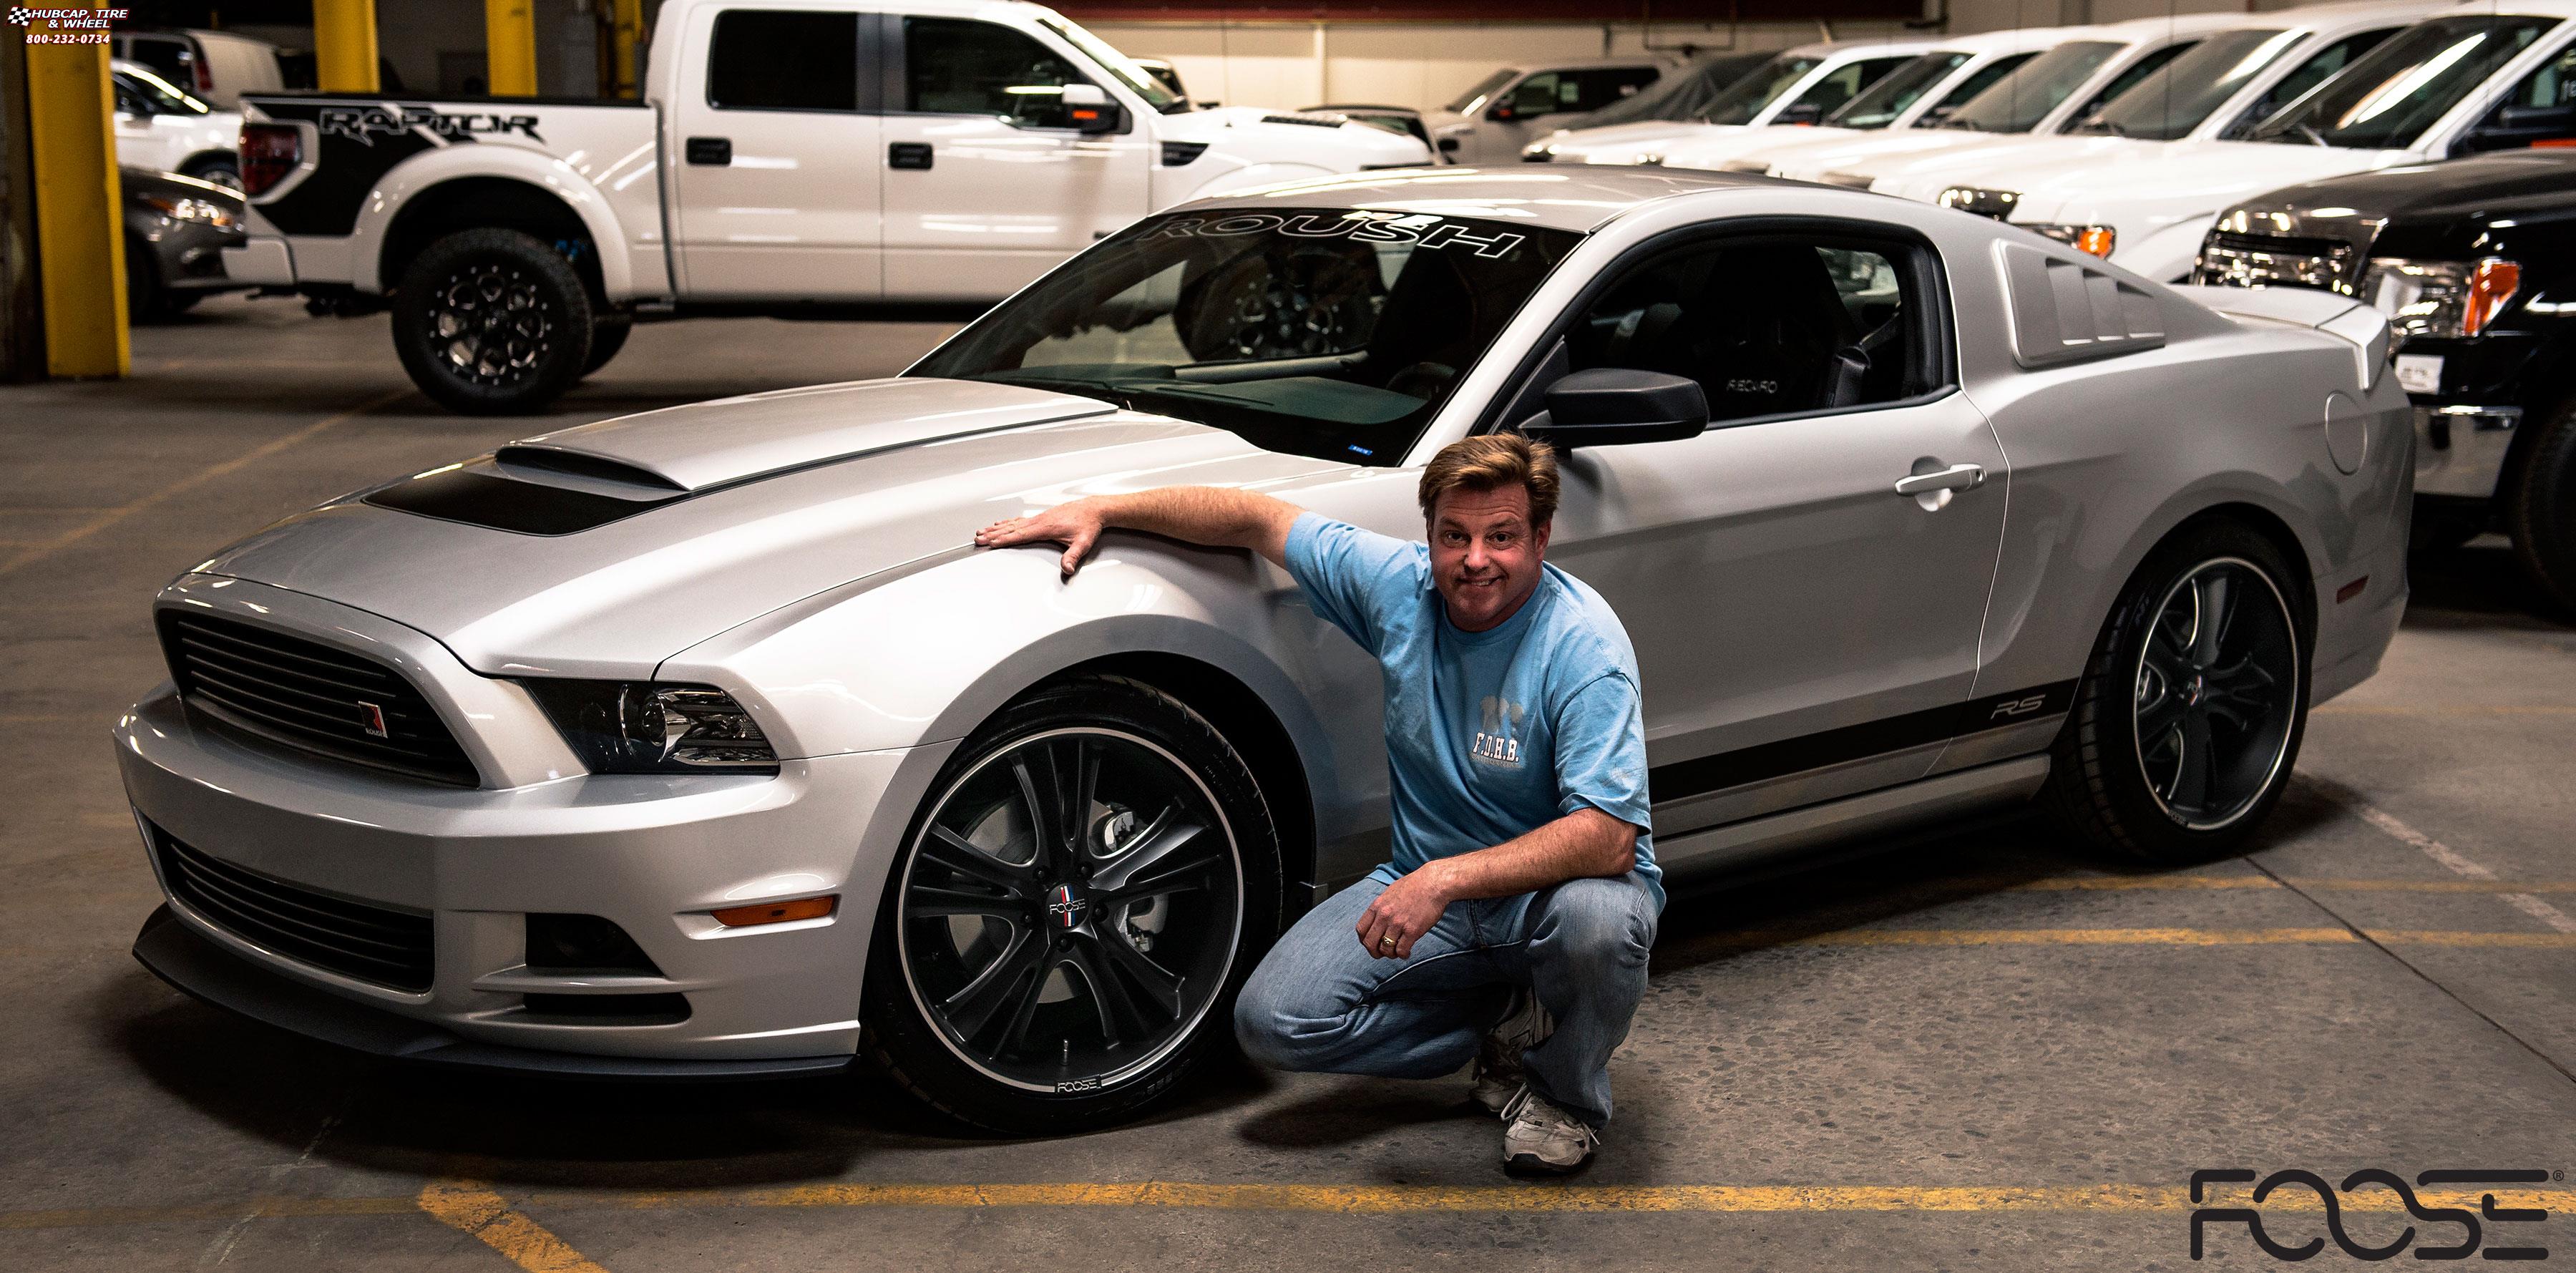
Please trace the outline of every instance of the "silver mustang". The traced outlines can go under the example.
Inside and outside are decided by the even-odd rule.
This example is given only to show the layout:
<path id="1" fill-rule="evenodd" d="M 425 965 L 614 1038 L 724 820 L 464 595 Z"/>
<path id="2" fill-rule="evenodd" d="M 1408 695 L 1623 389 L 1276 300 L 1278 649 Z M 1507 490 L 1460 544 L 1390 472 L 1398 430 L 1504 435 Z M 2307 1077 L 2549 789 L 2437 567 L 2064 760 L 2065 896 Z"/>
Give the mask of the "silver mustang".
<path id="1" fill-rule="evenodd" d="M 1251 555 L 1117 534 L 1069 581 L 1052 549 L 974 550 L 975 527 L 1080 495 L 1184 483 L 1244 485 L 1389 534 L 1418 535 L 1417 468 L 1446 441 L 1496 428 L 1546 436 L 1568 455 L 1551 556 L 1619 607 L 1642 664 L 1659 856 L 1675 878 L 2036 798 L 2105 850 L 2164 861 L 2221 853 L 2255 828 L 2285 785 L 2309 706 L 2371 676 L 2403 612 L 2412 433 L 2378 313 L 2325 293 L 2169 289 L 1991 220 L 1847 190 L 1712 174 L 1536 169 L 1378 173 L 1271 188 L 1152 216 L 1069 261 L 893 379 L 758 394 L 569 428 L 332 501 L 229 547 L 167 586 L 154 604 L 171 674 L 115 727 L 122 775 L 167 902 L 144 925 L 137 956 L 188 993 L 311 1036 L 423 1062 L 632 1077 L 799 1075 L 869 1060 L 961 1120 L 1021 1132 L 1072 1129 L 1133 1113 L 1226 1039 L 1226 999 L 1297 910 L 1382 859 L 1388 811 L 1377 672 Z"/>

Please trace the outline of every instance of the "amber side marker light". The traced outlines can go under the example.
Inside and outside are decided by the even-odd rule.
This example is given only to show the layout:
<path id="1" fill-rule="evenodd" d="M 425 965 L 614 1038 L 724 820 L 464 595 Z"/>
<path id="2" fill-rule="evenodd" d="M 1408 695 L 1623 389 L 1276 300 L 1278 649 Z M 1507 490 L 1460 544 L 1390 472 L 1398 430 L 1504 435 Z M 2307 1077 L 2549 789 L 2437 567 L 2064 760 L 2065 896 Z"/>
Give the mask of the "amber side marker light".
<path id="1" fill-rule="evenodd" d="M 709 912 L 719 923 L 728 927 L 754 926 L 825 917 L 833 913 L 837 904 L 837 894 L 773 903 L 720 909 Z"/>

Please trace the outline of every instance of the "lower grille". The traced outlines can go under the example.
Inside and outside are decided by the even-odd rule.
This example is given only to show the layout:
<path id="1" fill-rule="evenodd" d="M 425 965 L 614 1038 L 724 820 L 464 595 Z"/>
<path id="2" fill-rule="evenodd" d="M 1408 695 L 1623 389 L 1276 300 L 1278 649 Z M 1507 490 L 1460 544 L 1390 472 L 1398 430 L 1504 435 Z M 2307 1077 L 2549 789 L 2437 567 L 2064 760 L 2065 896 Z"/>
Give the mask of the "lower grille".
<path id="1" fill-rule="evenodd" d="M 372 984 L 414 993 L 430 989 L 434 975 L 432 921 L 428 915 L 345 900 L 297 887 L 213 858 L 151 825 L 151 841 L 170 895 L 205 919 L 235 936 L 289 958 Z"/>
<path id="2" fill-rule="evenodd" d="M 2205 241 L 2193 281 L 2200 284 L 2238 286 L 2292 286 L 2351 293 L 2354 282 L 2351 272 L 2356 251 L 2352 244 L 2329 239 L 2265 236 L 2214 231 Z"/>
<path id="3" fill-rule="evenodd" d="M 184 702 L 223 723 L 266 740 L 331 759 L 457 786 L 477 786 L 478 772 L 429 702 L 397 672 L 367 657 L 249 623 L 203 615 L 164 610 L 158 622 L 168 664 Z"/>

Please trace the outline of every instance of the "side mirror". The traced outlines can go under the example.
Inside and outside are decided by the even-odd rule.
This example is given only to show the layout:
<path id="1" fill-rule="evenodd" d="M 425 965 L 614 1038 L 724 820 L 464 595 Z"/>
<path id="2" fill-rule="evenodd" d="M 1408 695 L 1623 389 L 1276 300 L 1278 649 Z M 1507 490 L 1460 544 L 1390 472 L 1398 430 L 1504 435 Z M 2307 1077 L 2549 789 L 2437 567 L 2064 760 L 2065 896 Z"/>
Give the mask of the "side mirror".
<path id="1" fill-rule="evenodd" d="M 1818 123 L 1825 113 L 1820 104 L 1801 102 L 1790 105 L 1774 118 L 1774 124 L 1790 126 L 1809 126 Z"/>
<path id="2" fill-rule="evenodd" d="M 1617 368 L 1600 368 L 1571 373 L 1556 381 L 1545 393 L 1546 410 L 1521 424 L 1523 434 L 1562 447 L 1667 441 L 1696 437 L 1708 427 L 1709 413 L 1702 387 L 1694 380 L 1663 373 Z"/>
<path id="3" fill-rule="evenodd" d="M 2462 137 L 2452 148 L 2460 154 L 2525 148 L 2544 143 L 2560 143 L 2576 137 L 2576 105 L 2552 105 L 2542 106 L 2508 105 L 2500 108 Z"/>
<path id="4" fill-rule="evenodd" d="M 1099 85 L 1086 83 L 1063 85 L 1061 99 L 1072 127 L 1082 134 L 1092 135 L 1116 132 L 1124 126 L 1124 112 Z"/>

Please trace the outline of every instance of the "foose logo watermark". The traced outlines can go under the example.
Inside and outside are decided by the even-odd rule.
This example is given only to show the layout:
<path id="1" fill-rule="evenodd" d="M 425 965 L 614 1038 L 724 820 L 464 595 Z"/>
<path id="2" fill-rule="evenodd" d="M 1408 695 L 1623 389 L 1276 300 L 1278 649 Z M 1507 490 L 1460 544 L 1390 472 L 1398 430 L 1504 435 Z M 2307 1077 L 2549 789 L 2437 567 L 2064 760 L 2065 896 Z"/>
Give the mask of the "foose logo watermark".
<path id="1" fill-rule="evenodd" d="M 2196 1206 L 2190 1217 L 2190 1259 L 2201 1260 L 2213 1229 L 2242 1225 L 2257 1248 L 2282 1261 L 2304 1261 L 2319 1254 L 2329 1239 L 2350 1257 L 2367 1261 L 2389 1260 L 2412 1247 L 2417 1260 L 2455 1260 L 2477 1255 L 2486 1260 L 2544 1260 L 2549 1253 L 2545 1247 L 2487 1245 L 2487 1224 L 2538 1224 L 2549 1216 L 2545 1209 L 2500 1207 L 2494 1192 L 2480 1192 L 2476 1207 L 2427 1205 L 2404 1178 L 2383 1168 L 2356 1170 L 2335 1187 L 2315 1173 L 2297 1169 L 2277 1170 L 2253 1185 L 2249 1206 Z M 2364 1245 L 2345 1230 L 2343 1197 L 2365 1189 L 2386 1190 L 2414 1221 L 2441 1228 L 2422 1230 L 2413 1222 L 2383 1246 Z M 2312 1194 L 2321 1205 L 2327 1234 L 2287 1244 L 2266 1229 L 2262 1205 L 2290 1185 Z M 2547 1183 L 2552 1173 L 2539 1169 L 2487 1170 L 2427 1170 L 2415 1176 L 2413 1186 L 2447 1190 Z M 2207 1185 L 2255 1182 L 2258 1174 L 2250 1169 L 2205 1169 L 2194 1172 L 2189 1181 L 2190 1201 L 2201 1205 Z M 2275 1223 L 2305 1231 L 2315 1222 L 2306 1214 L 2274 1215 Z M 2515 1233 L 2512 1241 L 2531 1237 L 2528 1230 Z M 2377 1200 L 2371 1209 L 2386 1210 L 2386 1200 Z M 2305 1199 L 2284 1198 L 2285 1206 Z"/>

